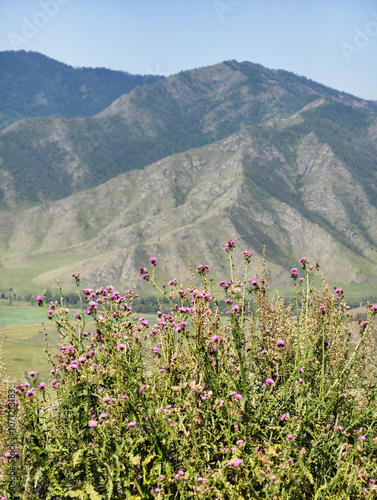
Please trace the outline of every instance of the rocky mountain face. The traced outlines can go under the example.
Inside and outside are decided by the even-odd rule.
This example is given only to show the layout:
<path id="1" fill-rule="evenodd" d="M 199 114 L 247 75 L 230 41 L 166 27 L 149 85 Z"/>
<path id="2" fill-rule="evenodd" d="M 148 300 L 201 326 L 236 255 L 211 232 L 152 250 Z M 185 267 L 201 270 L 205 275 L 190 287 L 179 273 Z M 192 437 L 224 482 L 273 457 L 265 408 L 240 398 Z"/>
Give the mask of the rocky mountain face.
<path id="1" fill-rule="evenodd" d="M 222 250 L 228 238 L 235 239 L 240 250 L 237 265 L 242 266 L 242 250 L 248 250 L 261 257 L 265 245 L 268 268 L 274 282 L 284 294 L 289 284 L 289 270 L 303 255 L 321 264 L 326 276 L 345 289 L 349 298 L 356 301 L 377 296 L 377 126 L 376 105 L 286 72 L 269 70 L 258 65 L 229 61 L 215 66 L 183 73 L 145 87 L 137 87 L 92 118 L 57 119 L 35 118 L 19 121 L 3 131 L 0 137 L 2 208 L 0 215 L 0 272 L 4 285 L 23 290 L 51 288 L 56 280 L 70 285 L 72 272 L 79 272 L 88 286 L 114 284 L 121 288 L 140 288 L 139 268 L 147 264 L 150 256 L 157 256 L 160 281 L 175 278 L 189 282 L 188 262 L 209 265 L 214 278 L 221 279 L 228 275 L 227 254 Z"/>

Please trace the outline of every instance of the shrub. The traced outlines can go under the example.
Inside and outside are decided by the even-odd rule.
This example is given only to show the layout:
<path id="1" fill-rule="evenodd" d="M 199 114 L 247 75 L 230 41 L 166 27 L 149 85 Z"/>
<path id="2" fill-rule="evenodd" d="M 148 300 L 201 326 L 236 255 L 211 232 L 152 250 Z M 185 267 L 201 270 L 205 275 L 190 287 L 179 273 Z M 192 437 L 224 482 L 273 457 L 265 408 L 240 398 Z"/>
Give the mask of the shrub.
<path id="1" fill-rule="evenodd" d="M 316 291 L 312 283 L 320 265 L 312 266 L 306 258 L 301 259 L 302 277 L 297 269 L 290 270 L 296 294 L 287 306 L 277 294 L 269 299 L 269 282 L 265 264 L 249 277 L 252 253 L 244 251 L 245 273 L 235 276 L 232 256 L 236 244 L 230 239 L 225 249 L 229 254 L 230 280 L 214 284 L 207 265 L 196 268 L 202 284 L 197 284 L 193 275 L 189 288 L 178 284 L 174 279 L 160 290 L 172 305 L 169 313 L 158 311 L 155 325 L 132 312 L 133 291 L 129 290 L 122 296 L 111 287 L 81 290 L 86 298 L 81 305 L 81 312 L 71 319 L 60 289 L 61 301 L 48 304 L 42 296 L 36 298 L 63 337 L 60 352 L 52 357 L 51 385 L 54 398 L 38 380 L 38 372 L 31 372 L 33 383 L 16 385 L 18 401 L 19 491 L 12 493 L 3 480 L 5 498 L 157 499 L 180 498 L 242 499 L 249 498 L 287 499 L 375 498 L 377 487 L 376 367 L 371 337 L 373 320 L 377 306 L 367 305 L 368 319 L 360 324 L 358 334 L 350 329 L 352 319 L 340 288 L 333 291 L 323 278 L 321 290 Z M 151 258 L 151 269 L 141 268 L 142 279 L 158 288 L 155 278 L 156 258 Z M 219 312 L 224 301 L 228 308 L 224 315 Z M 76 285 L 80 288 L 80 278 L 75 274 Z"/>

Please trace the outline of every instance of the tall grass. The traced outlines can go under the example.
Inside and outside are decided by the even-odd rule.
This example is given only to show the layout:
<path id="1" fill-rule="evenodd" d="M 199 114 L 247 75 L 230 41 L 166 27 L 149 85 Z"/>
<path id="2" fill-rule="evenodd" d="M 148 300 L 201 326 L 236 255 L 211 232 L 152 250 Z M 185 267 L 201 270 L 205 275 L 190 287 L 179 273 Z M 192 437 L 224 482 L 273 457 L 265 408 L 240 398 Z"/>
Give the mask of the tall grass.
<path id="1" fill-rule="evenodd" d="M 5 479 L 1 482 L 5 498 L 156 499 L 208 498 L 213 499 L 340 499 L 377 498 L 377 434 L 376 359 L 372 341 L 372 323 L 377 307 L 367 304 L 368 317 L 355 332 L 351 330 L 351 318 L 341 289 L 332 290 L 324 279 L 318 292 L 312 286 L 320 265 L 312 266 L 304 257 L 300 263 L 303 270 L 291 269 L 291 276 L 295 294 L 287 306 L 277 294 L 270 298 L 268 277 L 264 262 L 250 275 L 251 253 L 244 251 L 245 269 L 243 274 L 235 273 L 233 259 L 236 244 L 230 239 L 225 249 L 229 255 L 231 280 L 214 284 L 207 265 L 200 265 L 187 288 L 174 279 L 159 289 L 169 300 L 172 308 L 167 312 L 159 311 L 154 325 L 132 313 L 133 290 L 129 290 L 122 296 L 110 286 L 96 290 L 84 289 L 81 312 L 71 321 L 61 294 L 61 302 L 47 303 L 41 295 L 37 299 L 61 334 L 63 346 L 57 355 L 48 354 L 52 365 L 51 384 L 56 396 L 52 399 L 43 384 L 38 383 L 38 373 L 31 372 L 33 384 L 16 386 L 18 402 L 18 491 L 11 491 L 6 479 L 7 460 L 3 458 Z M 141 268 L 142 279 L 155 287 L 159 286 L 155 278 L 156 258 L 151 258 L 151 269 Z M 96 322 L 94 330 L 86 332 L 86 318 Z M 80 296 L 80 275 L 74 275 Z M 228 306 L 225 314 L 220 313 L 224 303 Z"/>

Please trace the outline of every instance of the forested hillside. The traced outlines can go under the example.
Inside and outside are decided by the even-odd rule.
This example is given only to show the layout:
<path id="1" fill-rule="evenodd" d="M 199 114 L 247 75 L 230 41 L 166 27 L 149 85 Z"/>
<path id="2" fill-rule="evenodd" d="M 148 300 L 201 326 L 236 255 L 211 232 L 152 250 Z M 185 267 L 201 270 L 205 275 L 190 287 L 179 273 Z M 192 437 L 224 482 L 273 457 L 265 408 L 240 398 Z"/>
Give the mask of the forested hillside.
<path id="1" fill-rule="evenodd" d="M 36 52 L 14 51 L 0 52 L 0 130 L 14 122 L 23 118 L 36 117 L 63 117 L 90 116 L 99 112 L 120 96 L 131 91 L 134 87 L 163 79 L 163 77 L 152 75 L 132 75 L 128 73 L 104 68 L 74 68 Z"/>
<path id="2" fill-rule="evenodd" d="M 337 92 L 295 75 L 266 69 L 258 65 L 231 61 L 208 68 L 185 72 L 161 82 L 137 88 L 116 100 L 106 109 L 94 117 L 69 119 L 36 118 L 16 123 L 0 136 L 1 171 L 3 178 L 3 208 L 60 199 L 80 190 L 94 187 L 122 173 L 143 167 L 172 154 L 208 144 L 234 133 L 246 126 L 269 122 L 291 116 L 316 101 L 315 109 L 296 125 L 295 132 L 298 139 L 312 130 L 322 137 L 327 137 L 335 148 L 342 145 L 340 154 L 351 162 L 365 164 L 369 172 L 375 148 L 364 135 L 365 129 L 375 115 L 373 105 L 362 100 Z M 369 185 L 371 179 L 366 176 L 365 185 Z"/>

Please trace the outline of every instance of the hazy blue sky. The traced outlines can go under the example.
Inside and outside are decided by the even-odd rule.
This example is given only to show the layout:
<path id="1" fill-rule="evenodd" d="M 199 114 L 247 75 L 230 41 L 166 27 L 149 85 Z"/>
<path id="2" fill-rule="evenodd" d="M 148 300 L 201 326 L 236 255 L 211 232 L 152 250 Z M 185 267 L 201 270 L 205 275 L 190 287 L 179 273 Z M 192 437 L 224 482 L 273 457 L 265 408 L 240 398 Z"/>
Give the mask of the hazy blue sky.
<path id="1" fill-rule="evenodd" d="M 136 73 L 174 74 L 182 70 L 214 64 L 229 59 L 256 62 L 270 68 L 289 70 L 337 89 L 352 93 L 363 98 L 377 100 L 377 1 L 372 0 L 156 0 L 0 0 L 0 50 L 16 50 L 21 49 L 37 51 L 74 66 L 99 66 Z"/>

